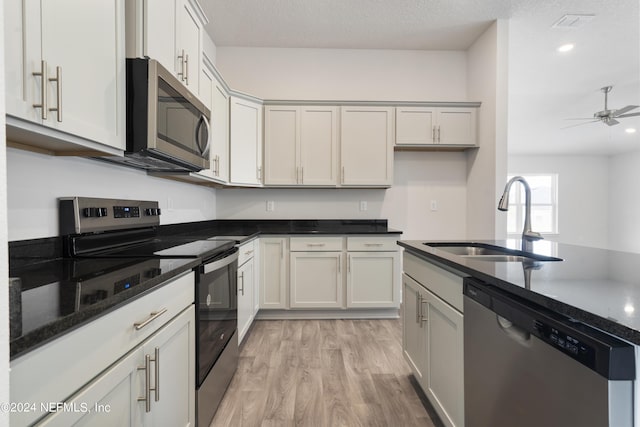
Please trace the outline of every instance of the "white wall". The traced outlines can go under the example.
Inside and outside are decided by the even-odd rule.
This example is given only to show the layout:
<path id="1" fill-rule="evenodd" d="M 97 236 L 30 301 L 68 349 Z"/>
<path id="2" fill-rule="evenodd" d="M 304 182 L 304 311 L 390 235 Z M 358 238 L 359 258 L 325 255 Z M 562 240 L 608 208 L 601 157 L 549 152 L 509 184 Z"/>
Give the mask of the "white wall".
<path id="1" fill-rule="evenodd" d="M 241 48 L 218 47 L 216 66 L 231 88 L 265 99 L 361 100 L 453 101 L 468 101 L 466 91 L 466 62 L 465 51 L 434 51 L 343 49 Z"/>
<path id="2" fill-rule="evenodd" d="M 217 217 L 222 219 L 388 219 L 390 227 L 404 231 L 402 239 L 463 239 L 465 234 L 466 173 L 464 153 L 428 152 L 396 152 L 394 166 L 394 183 L 392 188 L 386 190 L 380 189 L 224 189 L 217 192 Z M 267 200 L 275 201 L 275 211 L 266 212 Z M 437 211 L 430 211 L 430 200 L 436 200 Z M 360 211 L 360 201 L 367 201 L 367 211 Z"/>
<path id="3" fill-rule="evenodd" d="M 404 100 L 417 101 L 467 101 L 466 86 L 466 53 L 459 51 L 411 51 L 311 49 L 235 48 L 218 47 L 216 65 L 232 88 L 267 99 L 362 100 L 393 101 Z M 403 238 L 428 239 L 465 238 L 466 187 L 466 158 L 464 153 L 406 153 L 396 152 L 394 158 L 394 185 L 389 190 L 306 190 L 302 189 L 222 190 L 217 192 L 218 218 L 384 218 L 389 220 L 390 227 L 405 231 Z M 277 206 L 275 212 L 266 212 L 266 200 L 273 200 Z M 432 213 L 428 208 L 432 199 L 438 201 L 439 209 Z M 359 200 L 368 201 L 368 210 L 364 213 L 359 210 Z"/>
<path id="4" fill-rule="evenodd" d="M 467 238 L 482 239 L 504 238 L 506 234 L 506 219 L 497 214 L 497 196 L 502 189 L 506 177 L 507 115 L 507 83 L 508 21 L 498 20 L 470 47 L 467 53 L 467 85 L 469 98 L 482 101 L 478 121 L 479 150 L 468 151 L 467 222 Z"/>
<path id="5" fill-rule="evenodd" d="M 8 276 L 8 251 L 7 244 L 8 240 L 7 225 L 7 208 L 6 162 L 5 113 L 4 42 L 4 31 L 0 31 L 0 278 L 5 283 Z M 0 402 L 9 402 L 9 323 L 8 286 L 2 286 L 0 293 Z M 0 411 L 0 425 L 9 425 L 9 411 Z M 4 23 L 4 8 L 0 8 L 0 23 Z"/>
<path id="6" fill-rule="evenodd" d="M 610 170 L 613 175 L 617 174 L 611 166 L 607 156 L 518 155 L 509 155 L 509 173 L 514 174 L 541 173 L 558 173 L 558 218 L 559 234 L 555 236 L 547 236 L 546 239 L 559 242 L 593 247 L 622 249 L 609 242 L 609 207 L 617 205 L 605 202 L 609 199 L 609 189 L 616 187 L 610 185 Z M 625 197 L 624 207 L 620 211 L 630 215 L 629 202 L 634 203 Z M 636 203 L 635 218 L 640 218 L 640 204 Z M 640 173 L 634 170 L 635 180 L 637 184 Z M 615 195 L 611 194 L 612 199 L 617 196 L 617 190 Z"/>
<path id="7" fill-rule="evenodd" d="M 146 172 L 84 158 L 66 157 L 55 157 L 9 148 L 7 152 L 8 208 L 9 241 L 58 236 L 57 197 L 82 196 L 129 199 L 158 200 L 162 210 L 161 223 L 167 224 L 215 219 L 216 204 L 215 191 L 209 188 L 147 176 Z"/>
<path id="8" fill-rule="evenodd" d="M 607 201 L 610 210 L 609 219 L 609 247 L 621 251 L 640 252 L 640 214 L 640 200 L 638 186 L 640 182 L 640 152 L 632 152 L 610 157 L 608 196 L 594 196 L 594 200 L 604 205 Z"/>

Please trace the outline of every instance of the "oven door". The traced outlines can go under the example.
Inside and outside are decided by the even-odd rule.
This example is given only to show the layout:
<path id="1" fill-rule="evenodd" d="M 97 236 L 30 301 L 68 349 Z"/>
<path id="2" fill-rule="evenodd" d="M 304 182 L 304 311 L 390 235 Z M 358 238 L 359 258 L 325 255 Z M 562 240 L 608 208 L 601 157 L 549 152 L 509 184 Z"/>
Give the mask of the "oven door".
<path id="1" fill-rule="evenodd" d="M 199 272 L 196 283 L 196 332 L 197 340 L 196 345 L 197 387 L 201 385 L 237 328 L 237 283 L 238 249 L 234 248 L 216 258 L 205 263 L 199 267 Z"/>

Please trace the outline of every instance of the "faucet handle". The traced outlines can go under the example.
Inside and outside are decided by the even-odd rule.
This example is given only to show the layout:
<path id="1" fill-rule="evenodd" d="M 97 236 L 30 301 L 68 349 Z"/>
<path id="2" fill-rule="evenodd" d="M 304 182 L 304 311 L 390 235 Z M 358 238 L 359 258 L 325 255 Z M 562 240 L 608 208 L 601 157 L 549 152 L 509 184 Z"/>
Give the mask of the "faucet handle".
<path id="1" fill-rule="evenodd" d="M 544 239 L 542 235 L 540 233 L 529 230 L 523 233 L 523 238 L 527 240 L 533 241 L 538 240 L 542 240 Z"/>

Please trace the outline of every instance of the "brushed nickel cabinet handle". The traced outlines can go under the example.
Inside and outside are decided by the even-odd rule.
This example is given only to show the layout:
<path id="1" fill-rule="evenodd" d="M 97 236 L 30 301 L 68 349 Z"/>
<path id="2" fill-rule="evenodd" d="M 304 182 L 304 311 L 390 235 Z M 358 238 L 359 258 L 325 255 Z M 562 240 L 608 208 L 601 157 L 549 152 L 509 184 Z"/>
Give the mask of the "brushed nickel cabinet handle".
<path id="1" fill-rule="evenodd" d="M 381 243 L 365 243 L 364 246 L 371 247 L 379 247 L 384 245 Z"/>
<path id="2" fill-rule="evenodd" d="M 57 98 L 56 103 L 56 107 L 47 109 L 50 111 L 57 113 L 57 121 L 62 123 L 62 74 L 61 67 L 57 65 L 56 70 L 56 78 L 48 78 L 48 81 L 56 82 L 56 94 Z"/>
<path id="3" fill-rule="evenodd" d="M 438 141 L 440 144 L 441 140 L 441 128 L 442 127 L 438 126 Z"/>
<path id="4" fill-rule="evenodd" d="M 420 319 L 421 323 L 423 322 L 427 322 L 428 320 L 428 316 L 424 316 L 426 315 L 423 313 L 423 304 L 425 304 L 429 302 L 424 298 L 421 297 L 421 302 Z"/>
<path id="5" fill-rule="evenodd" d="M 299 184 L 299 167 L 296 167 L 296 173 L 295 171 L 296 176 L 296 180 L 295 178 L 297 184 Z"/>
<path id="6" fill-rule="evenodd" d="M 47 76 L 47 66 L 46 61 L 42 60 L 41 63 L 41 68 L 39 72 L 33 72 L 32 75 L 41 77 L 41 104 L 31 104 L 35 108 L 41 108 L 41 120 L 47 120 L 47 84 L 48 81 Z"/>
<path id="7" fill-rule="evenodd" d="M 151 312 L 149 317 L 145 320 L 141 322 L 137 322 L 133 324 L 136 330 L 141 330 L 154 320 L 161 316 L 162 315 L 167 311 L 167 308 L 164 308 L 159 311 L 157 311 Z"/>
<path id="8" fill-rule="evenodd" d="M 155 387 L 149 390 L 153 390 L 155 393 L 155 400 L 157 403 L 160 399 L 160 387 L 159 383 L 160 371 L 160 361 L 159 357 L 160 351 L 159 347 L 155 347 L 155 358 L 150 360 L 155 363 Z"/>
<path id="9" fill-rule="evenodd" d="M 326 245 L 325 243 L 307 243 L 307 246 L 310 247 L 322 247 Z"/>
<path id="10" fill-rule="evenodd" d="M 262 170 L 261 166 L 258 166 L 257 169 L 257 178 L 258 182 L 262 182 Z"/>
<path id="11" fill-rule="evenodd" d="M 345 178 L 345 168 L 346 167 L 342 166 L 341 183 L 344 184 Z"/>
<path id="12" fill-rule="evenodd" d="M 240 280 L 242 284 L 242 289 L 241 287 L 240 291 L 243 297 L 244 295 L 244 272 L 241 272 L 240 275 Z"/>
<path id="13" fill-rule="evenodd" d="M 436 135 L 436 126 L 432 126 L 432 142 L 437 142 Z"/>
<path id="14" fill-rule="evenodd" d="M 189 84 L 189 58 L 188 54 L 185 54 L 185 61 L 184 59 L 185 69 L 184 80 L 186 85 L 188 86 Z"/>
<path id="15" fill-rule="evenodd" d="M 245 255 L 247 255 L 247 256 L 252 254 L 254 251 L 255 250 L 247 250 L 249 251 L 245 251 Z"/>
<path id="16" fill-rule="evenodd" d="M 177 74 L 183 82 L 184 81 L 185 71 L 185 53 L 183 48 L 181 51 L 181 55 L 178 55 L 178 59 L 180 60 L 180 72 L 177 73 Z"/>
<path id="17" fill-rule="evenodd" d="M 421 295 L 418 293 L 416 293 L 416 323 L 420 323 L 420 311 L 421 305 L 420 301 L 421 299 Z"/>
<path id="18" fill-rule="evenodd" d="M 151 357 L 147 354 L 145 357 L 145 363 L 143 367 L 138 367 L 138 370 L 145 370 L 145 385 L 144 387 L 145 391 L 145 395 L 142 397 L 138 397 L 138 401 L 145 401 L 145 412 L 149 413 L 151 409 L 150 390 L 151 392 L 150 382 L 151 378 L 150 371 L 150 367 Z"/>
<path id="19" fill-rule="evenodd" d="M 304 184 L 304 167 L 301 167 L 301 176 L 300 183 L 303 184 Z"/>

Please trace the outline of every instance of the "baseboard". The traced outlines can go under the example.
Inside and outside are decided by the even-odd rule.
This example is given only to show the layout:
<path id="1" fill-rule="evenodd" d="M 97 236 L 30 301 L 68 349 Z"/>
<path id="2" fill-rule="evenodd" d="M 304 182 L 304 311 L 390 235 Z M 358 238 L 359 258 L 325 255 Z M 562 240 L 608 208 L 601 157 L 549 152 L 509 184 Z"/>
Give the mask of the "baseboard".
<path id="1" fill-rule="evenodd" d="M 259 310 L 255 317 L 256 320 L 293 320 L 316 319 L 395 319 L 399 318 L 399 309 L 395 308 L 389 309 L 378 309 L 326 310 Z"/>

